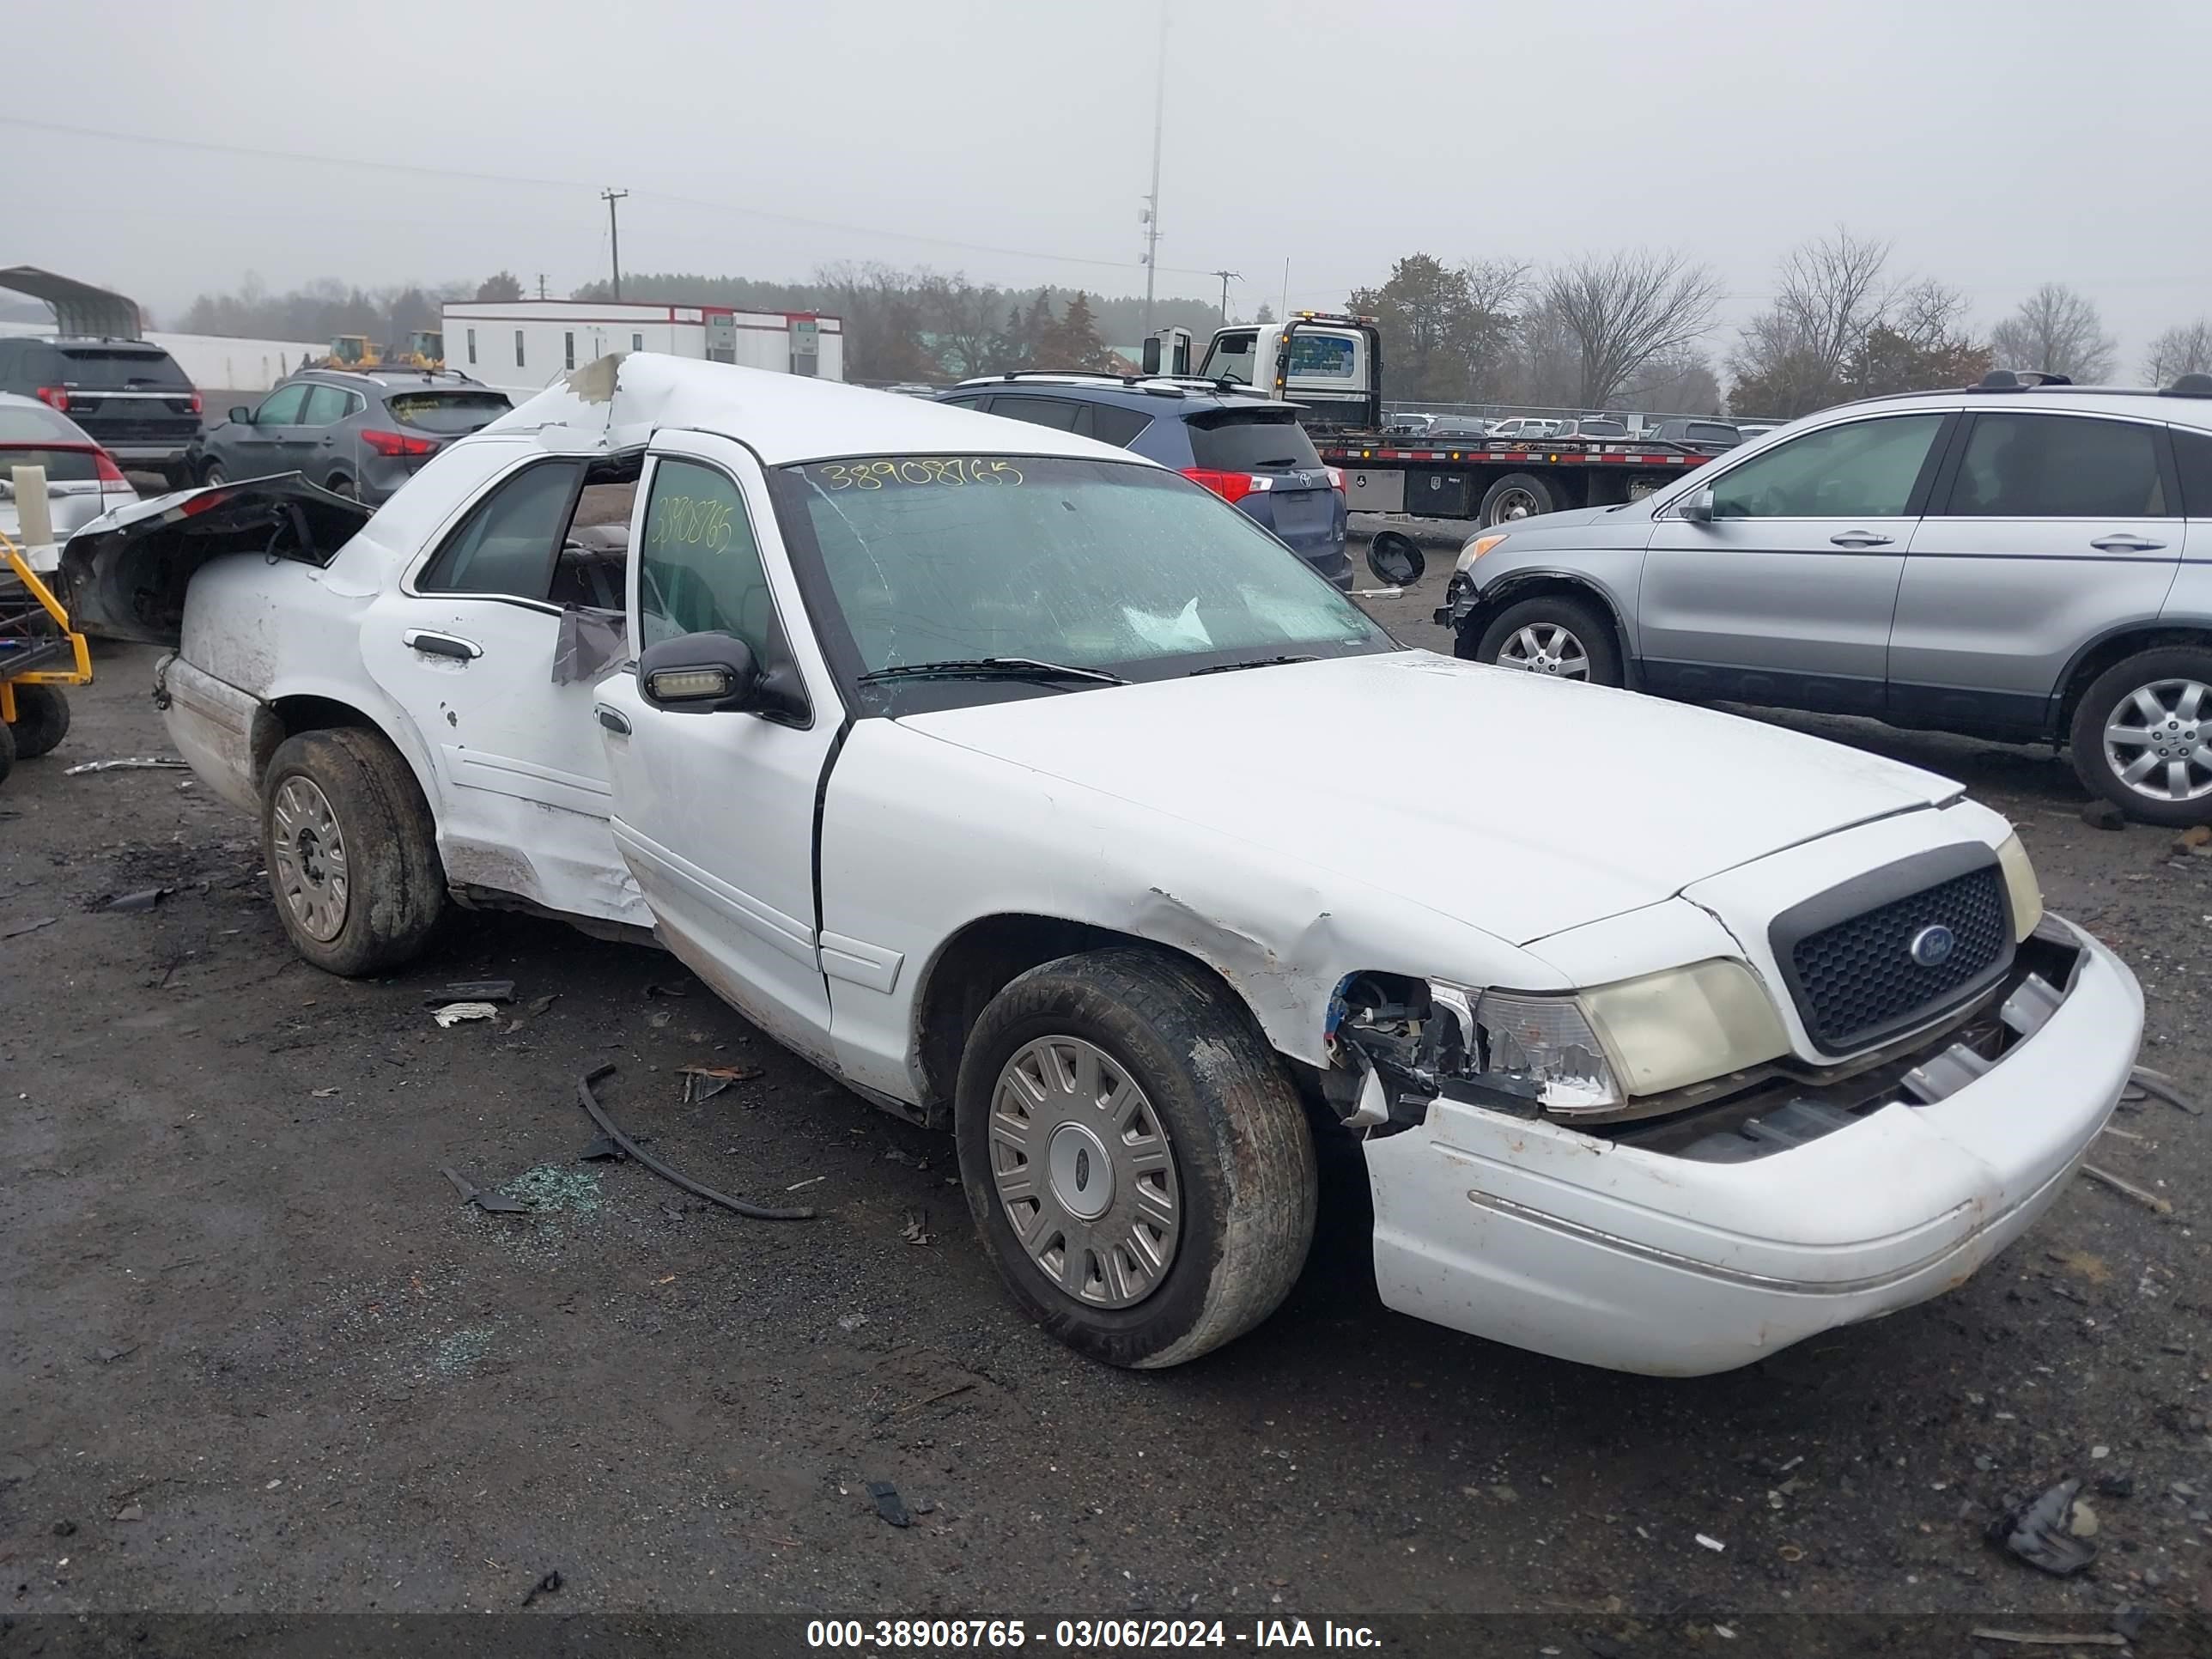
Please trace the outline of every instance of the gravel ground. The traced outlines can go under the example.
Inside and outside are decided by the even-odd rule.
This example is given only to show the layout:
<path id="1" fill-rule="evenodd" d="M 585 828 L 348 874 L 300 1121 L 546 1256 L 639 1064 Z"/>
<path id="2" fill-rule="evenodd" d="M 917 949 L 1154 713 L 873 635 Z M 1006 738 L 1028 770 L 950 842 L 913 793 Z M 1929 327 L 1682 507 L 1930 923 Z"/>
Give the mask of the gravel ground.
<path id="1" fill-rule="evenodd" d="M 514 1609 L 545 1572 L 563 1576 L 539 1611 L 1197 1617 L 1230 1620 L 1515 1611 L 1507 1652 L 1826 1651 L 1805 1631 L 1863 1632 L 1885 1653 L 1970 1623 L 2094 1632 L 2143 1611 L 2136 1651 L 2212 1652 L 2211 1122 L 2155 1102 L 2124 1110 L 2098 1161 L 2171 1201 L 2170 1217 L 2080 1182 L 2026 1240 L 1958 1293 L 1719 1378 L 1670 1382 L 1595 1372 L 1464 1337 L 1382 1310 L 1365 1263 L 1357 1152 L 1328 1160 L 1323 1231 L 1291 1301 L 1253 1336 L 1172 1373 L 1123 1375 L 1073 1357 L 1011 1311 L 966 1222 L 947 1140 L 893 1121 L 762 1039 L 666 957 L 518 916 L 462 916 L 431 958 L 385 981 L 330 980 L 295 959 L 272 915 L 252 825 L 174 770 L 64 775 L 71 763 L 167 750 L 146 693 L 152 653 L 109 648 L 64 747 L 0 787 L 0 1220 L 7 1241 L 0 1302 L 0 1629 L 59 1631 L 31 1615 L 152 1610 L 273 1615 Z M 2021 825 L 2052 903 L 2119 949 L 2150 996 L 2148 1060 L 2212 1097 L 2212 859 L 2173 858 L 2166 833 L 2087 828 L 2071 775 L 2050 756 L 1832 720 L 1790 722 L 1960 776 Z M 2101 1557 L 2079 1577 L 2043 1577 L 1986 1544 L 1982 1528 L 2005 1504 L 2071 1475 L 2092 1484 Z M 763 1224 L 704 1210 L 637 1167 L 575 1161 L 589 1135 L 575 1079 L 610 1062 L 603 1099 L 656 1152 L 725 1191 L 820 1206 L 816 1222 Z M 438 1029 L 422 999 L 447 981 L 514 978 L 519 1004 L 501 1023 Z M 1411 643 L 1444 644 L 1425 619 L 1450 555 L 1441 544 L 1420 592 L 1367 602 Z M 464 1208 L 441 1167 L 535 1204 L 524 1218 Z M 678 1067 L 698 1061 L 758 1073 L 686 1104 Z M 879 1520 L 869 1482 L 895 1482 L 915 1523 Z M 1782 1647 L 1731 1646 L 1713 1628 L 1799 1632 Z M 169 888 L 150 910 L 104 911 L 109 896 Z"/>

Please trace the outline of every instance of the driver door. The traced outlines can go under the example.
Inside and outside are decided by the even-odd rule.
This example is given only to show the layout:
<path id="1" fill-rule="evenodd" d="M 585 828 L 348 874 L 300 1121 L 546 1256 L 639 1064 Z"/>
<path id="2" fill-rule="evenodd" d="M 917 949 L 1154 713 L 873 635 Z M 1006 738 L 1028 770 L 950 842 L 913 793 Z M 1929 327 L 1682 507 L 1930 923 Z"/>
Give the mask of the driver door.
<path id="1" fill-rule="evenodd" d="M 312 386 L 304 382 L 296 382 L 276 389 L 252 411 L 248 424 L 233 424 L 226 436 L 225 448 L 232 452 L 221 457 L 233 481 L 276 475 L 299 469 L 301 463 L 294 451 L 303 456 L 307 445 L 301 417 Z"/>
<path id="2" fill-rule="evenodd" d="M 840 726 L 842 708 L 811 631 L 769 508 L 763 475 L 750 452 L 727 439 L 691 431 L 658 435 L 630 569 L 629 634 L 635 652 L 686 634 L 720 632 L 744 640 L 762 667 L 795 666 L 809 706 L 805 715 L 661 707 L 645 701 L 635 672 L 616 674 L 597 687 L 596 716 L 613 787 L 613 836 L 668 949 L 759 1027 L 821 1064 L 830 1066 L 829 992 L 821 963 L 814 854 L 816 801 Z"/>
<path id="3" fill-rule="evenodd" d="M 1637 609 L 1644 685 L 1661 695 L 1877 716 L 1885 709 L 1887 648 L 1905 558 L 1955 416 L 1930 410 L 1874 416 L 1821 428 L 1731 464 L 1709 463 L 1714 514 L 1709 523 L 1682 519 L 1680 497 L 1657 515 L 1643 568 Z"/>

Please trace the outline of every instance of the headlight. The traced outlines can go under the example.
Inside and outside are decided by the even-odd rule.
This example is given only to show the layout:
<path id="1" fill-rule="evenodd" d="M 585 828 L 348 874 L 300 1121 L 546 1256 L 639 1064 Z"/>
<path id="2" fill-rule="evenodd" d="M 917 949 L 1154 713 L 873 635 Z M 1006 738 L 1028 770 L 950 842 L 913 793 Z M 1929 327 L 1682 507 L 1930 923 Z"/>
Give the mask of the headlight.
<path id="1" fill-rule="evenodd" d="M 1534 1099 L 1550 1115 L 1569 1117 L 1613 1112 L 1633 1097 L 1649 1097 L 1757 1065 L 1788 1052 L 1788 1038 L 1764 987 L 1743 963 L 1731 959 L 1715 959 L 1583 991 L 1575 997 L 1474 990 L 1431 981 L 1431 1004 L 1461 1027 L 1458 1074 L 1474 1083 Z"/>
<path id="2" fill-rule="evenodd" d="M 2039 923 L 2044 915 L 2044 902 L 2032 863 L 2017 834 L 2009 835 L 1996 850 L 2009 900 L 2016 942 L 2024 941 Z"/>
<path id="3" fill-rule="evenodd" d="M 1475 561 L 1508 539 L 1508 532 L 1493 532 L 1474 538 L 1464 544 L 1455 566 L 1455 573 L 1466 573 Z"/>

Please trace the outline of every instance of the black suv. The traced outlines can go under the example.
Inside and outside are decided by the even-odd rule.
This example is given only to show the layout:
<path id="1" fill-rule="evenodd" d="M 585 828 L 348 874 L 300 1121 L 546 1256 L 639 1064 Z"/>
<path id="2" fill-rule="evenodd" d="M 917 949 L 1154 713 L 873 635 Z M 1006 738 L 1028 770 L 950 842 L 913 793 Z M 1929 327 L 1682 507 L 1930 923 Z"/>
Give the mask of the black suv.
<path id="1" fill-rule="evenodd" d="M 68 417 L 126 469 L 158 473 L 174 489 L 191 481 L 184 468 L 185 453 L 200 433 L 202 398 L 167 352 L 157 345 L 137 340 L 20 337 L 0 337 L 0 390 L 35 398 Z"/>
<path id="2" fill-rule="evenodd" d="M 1340 590 L 1349 590 L 1354 574 L 1346 547 L 1348 517 L 1341 474 L 1323 464 L 1290 403 L 1202 380 L 1091 374 L 1025 371 L 963 381 L 939 401 L 1098 439 L 1168 466 L 1241 508 Z"/>

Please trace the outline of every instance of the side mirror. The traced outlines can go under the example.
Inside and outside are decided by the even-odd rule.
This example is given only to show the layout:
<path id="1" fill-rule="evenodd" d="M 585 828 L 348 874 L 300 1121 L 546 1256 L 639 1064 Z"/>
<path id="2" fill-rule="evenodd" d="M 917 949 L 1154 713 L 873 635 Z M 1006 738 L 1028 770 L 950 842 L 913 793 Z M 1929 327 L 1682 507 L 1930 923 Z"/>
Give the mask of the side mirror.
<path id="1" fill-rule="evenodd" d="M 1714 520 L 1714 490 L 1709 486 L 1703 486 L 1692 491 L 1682 500 L 1677 509 L 1679 516 L 1686 521 L 1708 525 Z"/>
<path id="2" fill-rule="evenodd" d="M 1388 531 L 1377 533 L 1370 542 L 1367 553 L 1368 568 L 1376 578 L 1388 586 L 1403 586 L 1419 582 L 1425 571 L 1425 552 L 1411 538 L 1401 533 Z"/>
<path id="3" fill-rule="evenodd" d="M 250 424 L 252 421 L 252 411 L 246 406 L 234 406 L 228 410 L 228 418 L 230 422 L 240 424 Z"/>
<path id="4" fill-rule="evenodd" d="M 718 712 L 757 707 L 761 675 L 748 643 L 721 632 L 692 633 L 658 642 L 641 653 L 638 672 L 641 694 L 651 706 L 676 712 Z"/>

